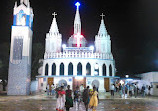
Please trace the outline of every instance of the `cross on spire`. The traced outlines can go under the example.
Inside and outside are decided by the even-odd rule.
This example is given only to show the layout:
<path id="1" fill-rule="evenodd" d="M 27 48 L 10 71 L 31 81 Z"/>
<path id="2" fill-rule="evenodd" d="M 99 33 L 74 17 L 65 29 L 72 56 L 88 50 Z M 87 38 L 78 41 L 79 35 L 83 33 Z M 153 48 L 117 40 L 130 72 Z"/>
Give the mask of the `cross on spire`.
<path id="1" fill-rule="evenodd" d="M 58 15 L 54 12 L 52 15 L 54 16 L 55 19 L 55 16 Z"/>
<path id="2" fill-rule="evenodd" d="M 77 6 L 77 10 L 79 8 L 80 4 L 78 1 L 75 5 Z"/>
<path id="3" fill-rule="evenodd" d="M 102 15 L 100 15 L 102 18 L 102 20 L 105 15 L 102 13 Z"/>

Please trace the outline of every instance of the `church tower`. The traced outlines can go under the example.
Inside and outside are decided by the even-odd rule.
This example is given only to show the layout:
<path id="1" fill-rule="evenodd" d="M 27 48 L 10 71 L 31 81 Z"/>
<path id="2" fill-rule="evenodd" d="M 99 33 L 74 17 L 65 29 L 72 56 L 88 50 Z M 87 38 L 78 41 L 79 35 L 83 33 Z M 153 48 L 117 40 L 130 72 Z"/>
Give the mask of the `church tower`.
<path id="1" fill-rule="evenodd" d="M 32 44 L 32 37 L 33 33 L 32 29 L 33 23 L 33 11 L 31 7 L 30 8 L 30 4 L 29 0 L 21 0 L 19 6 L 17 6 L 17 2 L 15 2 L 14 11 L 13 13 L 14 15 L 13 23 L 11 33 L 11 38 L 10 57 L 9 65 L 8 84 L 8 90 L 7 94 L 10 95 L 28 95 L 30 92 L 30 84 L 31 66 L 31 62 Z"/>
<path id="2" fill-rule="evenodd" d="M 68 42 L 68 46 L 71 47 L 79 47 L 77 48 L 81 47 L 85 47 L 87 42 L 83 35 L 81 33 L 81 21 L 80 17 L 79 10 L 80 3 L 78 2 L 75 4 L 77 8 L 76 11 L 74 22 L 74 34 L 69 38 Z"/>
<path id="3" fill-rule="evenodd" d="M 98 53 L 102 53 L 111 54 L 111 44 L 110 35 L 108 35 L 104 22 L 103 17 L 104 16 L 102 13 L 101 17 L 102 15 L 102 18 L 100 26 L 98 33 L 99 34 L 95 36 L 95 42 L 96 52 Z"/>
<path id="4" fill-rule="evenodd" d="M 49 32 L 49 33 L 46 34 L 46 38 L 45 51 L 47 53 L 53 52 L 54 53 L 61 52 L 62 37 L 62 36 L 59 32 L 59 31 L 56 20 L 55 16 L 57 15 L 55 12 L 51 15 L 55 15 L 54 16 Z"/>

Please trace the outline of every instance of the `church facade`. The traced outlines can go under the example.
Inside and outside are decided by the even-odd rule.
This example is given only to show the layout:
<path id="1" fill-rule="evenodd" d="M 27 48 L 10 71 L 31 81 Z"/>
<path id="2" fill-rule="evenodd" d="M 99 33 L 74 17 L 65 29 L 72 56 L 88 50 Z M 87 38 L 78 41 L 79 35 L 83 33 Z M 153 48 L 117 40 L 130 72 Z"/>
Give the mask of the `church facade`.
<path id="1" fill-rule="evenodd" d="M 90 86 L 91 89 L 94 85 L 98 88 L 98 90 L 102 92 L 107 91 L 109 91 L 109 87 L 110 85 L 116 77 L 115 76 L 115 61 L 112 54 L 111 49 L 111 43 L 110 36 L 107 32 L 104 22 L 103 17 L 104 15 L 102 14 L 101 24 L 100 25 L 98 33 L 95 37 L 94 46 L 87 46 L 87 42 L 86 38 L 82 35 L 81 26 L 81 21 L 79 11 L 79 7 L 80 5 L 78 1 L 75 5 L 76 5 L 76 12 L 74 22 L 74 33 L 70 36 L 66 45 L 62 45 L 62 36 L 59 32 L 59 31 L 55 16 L 57 14 L 53 13 L 54 17 L 50 28 L 49 33 L 46 34 L 45 45 L 45 50 L 43 64 L 43 68 L 42 75 L 38 76 L 37 79 L 38 77 L 39 90 L 45 90 L 47 84 L 54 84 L 59 86 L 64 84 L 64 86 L 70 85 L 72 89 L 74 89 L 82 84 L 86 87 L 86 86 Z"/>

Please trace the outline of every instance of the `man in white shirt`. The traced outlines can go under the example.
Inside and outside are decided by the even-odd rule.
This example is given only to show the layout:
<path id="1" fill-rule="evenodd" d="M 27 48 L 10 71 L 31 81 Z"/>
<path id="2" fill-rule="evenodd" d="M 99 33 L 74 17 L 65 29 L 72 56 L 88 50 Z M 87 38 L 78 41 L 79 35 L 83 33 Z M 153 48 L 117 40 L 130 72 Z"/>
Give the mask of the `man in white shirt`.
<path id="1" fill-rule="evenodd" d="M 110 88 L 111 92 L 111 96 L 114 96 L 114 88 L 115 90 L 114 84 L 111 84 Z"/>

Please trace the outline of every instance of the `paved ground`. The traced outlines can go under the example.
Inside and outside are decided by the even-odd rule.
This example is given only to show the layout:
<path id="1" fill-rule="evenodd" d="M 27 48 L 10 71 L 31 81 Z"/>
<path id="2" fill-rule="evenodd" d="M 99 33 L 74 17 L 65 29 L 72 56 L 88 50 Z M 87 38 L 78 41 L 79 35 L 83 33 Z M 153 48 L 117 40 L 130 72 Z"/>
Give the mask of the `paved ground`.
<path id="1" fill-rule="evenodd" d="M 29 96 L 0 96 L 0 111 L 55 111 L 55 107 L 56 103 L 55 97 L 49 96 L 44 95 L 46 94 L 39 94 L 41 95 Z M 141 97 L 134 99 L 136 98 L 130 98 L 124 99 L 117 97 L 117 94 L 114 99 L 108 96 L 110 95 L 106 94 L 105 97 L 107 98 L 102 98 L 104 94 L 103 94 L 99 97 L 101 98 L 101 99 L 98 106 L 97 111 L 158 111 L 158 97 L 151 97 L 141 98 Z M 83 104 L 81 104 L 79 110 L 77 110 L 78 111 L 85 111 Z M 74 104 L 74 107 L 69 111 L 77 111 Z M 91 111 L 90 109 L 89 111 Z"/>

